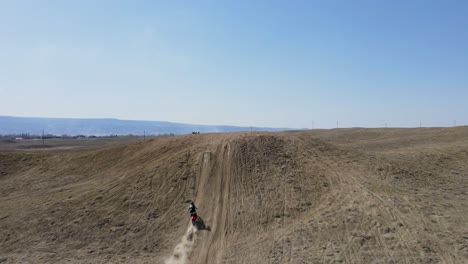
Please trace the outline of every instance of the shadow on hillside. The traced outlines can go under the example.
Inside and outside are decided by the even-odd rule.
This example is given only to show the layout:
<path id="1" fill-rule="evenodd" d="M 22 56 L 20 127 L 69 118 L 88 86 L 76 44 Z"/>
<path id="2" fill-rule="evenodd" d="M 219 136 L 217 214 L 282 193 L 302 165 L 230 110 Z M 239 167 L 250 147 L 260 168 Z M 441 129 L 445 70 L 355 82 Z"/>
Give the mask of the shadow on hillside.
<path id="1" fill-rule="evenodd" d="M 202 218 L 198 216 L 197 215 L 197 219 L 194 223 L 194 227 L 198 230 L 204 230 L 211 231 L 211 228 L 209 226 L 205 225 L 205 224 Z"/>

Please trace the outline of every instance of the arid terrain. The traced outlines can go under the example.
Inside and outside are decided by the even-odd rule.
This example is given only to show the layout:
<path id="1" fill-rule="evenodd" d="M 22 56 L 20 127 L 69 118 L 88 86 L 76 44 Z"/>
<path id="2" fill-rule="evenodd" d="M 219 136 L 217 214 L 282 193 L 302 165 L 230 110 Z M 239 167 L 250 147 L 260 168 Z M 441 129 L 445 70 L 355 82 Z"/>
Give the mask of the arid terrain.
<path id="1" fill-rule="evenodd" d="M 468 263 L 468 127 L 449 128 L 381 129 L 344 129 L 280 132 L 276 133 L 258 132 L 189 135 L 145 140 L 107 140 L 75 144 L 72 140 L 65 144 L 45 142 L 46 148 L 4 141 L 0 145 L 0 263 L 291 263 Z M 198 207 L 198 213 L 205 224 L 193 229 L 186 206 L 193 200 Z"/>

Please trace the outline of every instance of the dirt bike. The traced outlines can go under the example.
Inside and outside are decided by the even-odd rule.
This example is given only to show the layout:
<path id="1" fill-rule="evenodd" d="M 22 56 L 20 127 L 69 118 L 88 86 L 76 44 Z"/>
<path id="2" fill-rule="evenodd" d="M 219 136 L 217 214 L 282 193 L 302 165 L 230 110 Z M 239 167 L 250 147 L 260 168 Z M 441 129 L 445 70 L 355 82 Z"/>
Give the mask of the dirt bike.
<path id="1" fill-rule="evenodd" d="M 192 213 L 190 217 L 192 224 L 192 225 L 196 225 L 195 224 L 197 220 L 197 214 L 196 213 Z"/>
<path id="2" fill-rule="evenodd" d="M 194 227 L 198 230 L 206 230 L 210 231 L 211 230 L 209 226 L 206 226 L 202 219 L 196 214 L 198 213 L 191 213 L 190 217 L 193 228 Z"/>

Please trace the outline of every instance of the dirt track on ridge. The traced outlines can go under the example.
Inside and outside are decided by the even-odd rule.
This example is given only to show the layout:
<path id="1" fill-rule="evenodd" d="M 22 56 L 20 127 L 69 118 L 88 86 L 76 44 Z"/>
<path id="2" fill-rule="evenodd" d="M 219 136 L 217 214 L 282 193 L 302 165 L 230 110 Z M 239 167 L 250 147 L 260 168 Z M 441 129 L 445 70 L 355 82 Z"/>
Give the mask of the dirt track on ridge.
<path id="1" fill-rule="evenodd" d="M 198 213 L 208 228 L 197 231 L 187 263 L 468 263 L 468 127 L 442 129 L 347 129 L 276 133 L 201 134 L 156 139 L 145 142 L 70 151 L 17 151 L 0 153 L 0 263 L 163 263 L 171 257 L 176 260 L 180 257 L 174 249 L 186 232 L 189 224 L 187 202 L 193 199 L 199 208 Z"/>

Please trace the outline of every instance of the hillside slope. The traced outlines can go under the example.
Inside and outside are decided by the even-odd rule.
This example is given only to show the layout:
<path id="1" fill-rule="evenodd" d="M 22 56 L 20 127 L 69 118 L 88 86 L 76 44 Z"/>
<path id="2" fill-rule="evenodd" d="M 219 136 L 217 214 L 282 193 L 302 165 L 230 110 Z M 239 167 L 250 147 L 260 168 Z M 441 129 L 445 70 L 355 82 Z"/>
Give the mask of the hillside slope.
<path id="1" fill-rule="evenodd" d="M 11 263 L 252 263 L 460 263 L 468 261 L 468 177 L 468 128 L 429 129 L 425 134 L 411 129 L 395 130 L 351 130 L 272 133 L 201 134 L 157 139 L 94 150 L 70 151 L 21 151 L 0 153 L 0 262 Z M 206 227 L 199 230 L 190 228 L 187 206 L 193 199 L 199 208 L 198 212 Z"/>

